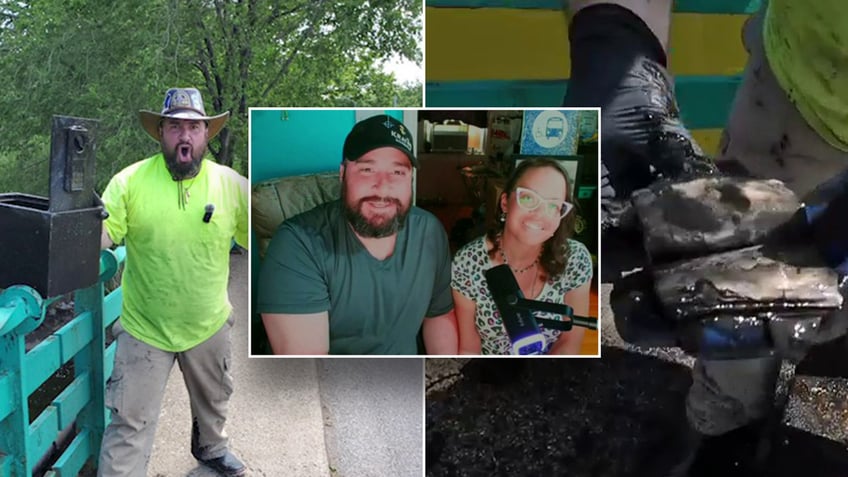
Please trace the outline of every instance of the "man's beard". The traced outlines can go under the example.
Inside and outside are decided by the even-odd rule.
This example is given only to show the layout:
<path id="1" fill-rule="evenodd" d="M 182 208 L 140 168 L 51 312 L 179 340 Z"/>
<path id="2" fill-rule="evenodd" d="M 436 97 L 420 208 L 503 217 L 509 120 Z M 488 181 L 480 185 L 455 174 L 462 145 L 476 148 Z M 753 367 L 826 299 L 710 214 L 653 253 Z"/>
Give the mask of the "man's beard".
<path id="1" fill-rule="evenodd" d="M 181 180 L 193 177 L 198 173 L 205 153 L 205 147 L 201 148 L 194 147 L 191 150 L 192 161 L 188 162 L 182 162 L 177 159 L 179 148 L 187 144 L 181 143 L 176 145 L 173 149 L 169 151 L 162 144 L 162 150 L 166 165 L 174 180 Z"/>
<path id="2" fill-rule="evenodd" d="M 345 216 L 348 222 L 359 236 L 366 238 L 382 238 L 390 236 L 396 233 L 404 227 L 410 209 L 410 205 L 404 208 L 399 199 L 388 197 L 370 196 L 359 199 L 356 204 L 352 205 L 348 201 L 346 188 L 344 182 L 341 184 L 341 194 L 343 201 L 343 208 Z M 396 210 L 395 214 L 387 218 L 385 216 L 373 217 L 370 222 L 362 212 L 363 203 L 370 200 L 382 200 L 395 205 Z"/>

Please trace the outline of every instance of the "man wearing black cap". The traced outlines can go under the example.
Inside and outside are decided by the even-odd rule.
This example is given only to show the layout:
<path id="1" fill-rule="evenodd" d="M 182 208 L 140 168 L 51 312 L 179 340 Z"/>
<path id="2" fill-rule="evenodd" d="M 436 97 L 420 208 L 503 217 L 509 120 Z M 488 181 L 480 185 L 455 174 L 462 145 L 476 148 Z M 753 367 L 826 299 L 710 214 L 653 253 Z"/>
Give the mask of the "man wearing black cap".
<path id="1" fill-rule="evenodd" d="M 224 476 L 241 476 L 247 469 L 229 450 L 229 442 L 224 429 L 233 382 L 230 371 L 232 308 L 227 293 L 231 240 L 247 247 L 247 180 L 233 170 L 206 159 L 207 144 L 223 127 L 230 113 L 207 117 L 199 90 L 192 88 L 173 88 L 167 91 L 161 112 L 140 111 L 142 128 L 161 145 L 161 153 L 130 165 L 112 178 L 102 196 L 109 215 L 103 226 L 102 246 L 125 242 L 128 256 L 122 278 L 123 301 L 121 316 L 112 329 L 117 344 L 114 369 L 108 381 L 105 401 L 113 419 L 104 433 L 98 469 L 98 476 L 145 477 L 165 388 L 175 360 L 179 364 L 190 398 L 192 417 L 191 453 L 197 460 Z"/>
<path id="2" fill-rule="evenodd" d="M 431 354 L 456 354 L 457 343 L 453 305 L 450 288 L 450 256 L 447 236 L 439 221 L 426 211 L 411 206 L 413 169 L 419 165 L 414 154 L 412 136 L 401 122 L 387 115 L 377 115 L 357 123 L 345 139 L 340 169 L 342 199 L 324 204 L 284 222 L 272 238 L 259 277 L 257 302 L 273 351 L 277 354 L 417 354 L 416 336 L 422 327 L 426 351 Z"/>

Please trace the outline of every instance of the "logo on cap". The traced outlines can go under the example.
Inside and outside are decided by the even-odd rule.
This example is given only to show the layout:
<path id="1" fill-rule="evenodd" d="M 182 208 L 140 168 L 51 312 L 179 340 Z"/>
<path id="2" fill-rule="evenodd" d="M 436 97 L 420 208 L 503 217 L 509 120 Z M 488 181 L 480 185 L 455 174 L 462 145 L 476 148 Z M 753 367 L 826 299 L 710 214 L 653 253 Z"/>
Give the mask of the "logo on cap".
<path id="1" fill-rule="evenodd" d="M 383 124 L 389 131 L 393 139 L 401 146 L 409 150 L 412 150 L 412 145 L 407 132 L 403 125 L 397 121 L 392 121 L 391 117 L 387 117 L 386 121 Z M 396 129 L 393 127 L 397 125 Z"/>
<path id="2" fill-rule="evenodd" d="M 192 109 L 197 109 L 198 111 L 202 111 L 202 100 L 198 91 L 189 89 L 175 88 L 167 91 L 163 106 L 163 112 L 176 109 L 181 109 L 185 108 Z"/>
<path id="3" fill-rule="evenodd" d="M 413 149 L 410 139 L 404 134 L 399 134 L 396 130 L 391 130 L 390 133 L 397 143 L 409 150 Z"/>
<path id="4" fill-rule="evenodd" d="M 191 98 L 188 93 L 184 90 L 177 90 L 173 96 L 172 101 L 170 105 L 172 108 L 179 107 L 188 107 L 192 106 Z"/>

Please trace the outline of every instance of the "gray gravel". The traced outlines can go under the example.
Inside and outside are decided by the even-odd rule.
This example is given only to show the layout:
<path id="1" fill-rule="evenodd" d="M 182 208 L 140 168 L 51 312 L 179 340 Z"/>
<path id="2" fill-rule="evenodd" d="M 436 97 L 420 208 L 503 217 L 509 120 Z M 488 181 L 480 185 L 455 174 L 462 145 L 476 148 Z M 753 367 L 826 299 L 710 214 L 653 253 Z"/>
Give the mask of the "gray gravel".
<path id="1" fill-rule="evenodd" d="M 426 467 L 428 476 L 565 475 L 572 477 L 633 476 L 638 464 L 654 459 L 668 443 L 681 440 L 685 418 L 683 401 L 691 381 L 690 370 L 694 360 L 676 348 L 641 349 L 622 342 L 613 325 L 608 305 L 602 308 L 602 359 L 504 358 L 481 358 L 470 360 L 428 360 L 426 370 L 427 400 Z M 818 348 L 797 368 L 798 378 L 793 381 L 795 366 L 783 365 L 777 401 L 789 391 L 787 410 L 773 432 L 771 452 L 764 471 L 769 476 L 848 477 L 848 442 L 844 439 L 848 423 L 848 388 L 845 380 L 833 377 L 808 380 L 808 376 L 848 374 L 845 343 Z M 714 476 L 736 475 L 732 462 L 707 463 L 694 471 L 693 475 Z M 608 303 L 609 285 L 602 286 L 601 303 Z"/>
<path id="2" fill-rule="evenodd" d="M 820 436 L 828 438 L 848 447 L 848 379 L 842 378 L 827 378 L 811 376 L 799 376 L 793 384 L 788 405 L 786 409 L 784 422 L 795 427 L 808 430 Z"/>

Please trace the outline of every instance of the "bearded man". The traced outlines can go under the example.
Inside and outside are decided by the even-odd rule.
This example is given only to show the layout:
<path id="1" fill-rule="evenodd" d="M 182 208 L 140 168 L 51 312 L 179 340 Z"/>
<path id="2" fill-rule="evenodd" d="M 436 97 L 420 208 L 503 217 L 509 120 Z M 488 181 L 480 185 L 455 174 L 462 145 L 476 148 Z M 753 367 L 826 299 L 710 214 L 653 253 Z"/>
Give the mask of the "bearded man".
<path id="1" fill-rule="evenodd" d="M 454 311 L 450 287 L 451 263 L 449 244 L 444 228 L 432 214 L 411 205 L 413 173 L 419 164 L 412 149 L 413 137 L 401 122 L 387 115 L 377 115 L 356 123 L 345 140 L 340 170 L 341 199 L 321 205 L 284 222 L 275 234 L 268 248 L 258 279 L 257 311 L 261 314 L 274 354 L 320 355 L 325 354 L 374 354 L 391 355 L 414 354 L 418 352 L 417 336 L 421 329 L 427 354 L 456 354 L 457 342 Z"/>
<path id="2" fill-rule="evenodd" d="M 247 248 L 248 212 L 247 179 L 229 168 L 205 159 L 208 141 L 215 137 L 225 124 L 230 113 L 207 117 L 199 90 L 192 88 L 173 88 L 167 91 L 161 112 L 140 111 L 142 128 L 161 145 L 161 153 L 135 163 L 113 176 L 102 196 L 109 217 L 104 222 L 101 244 L 104 248 L 124 241 L 128 257 L 122 277 L 123 302 L 121 316 L 112 329 L 117 345 L 114 368 L 107 383 L 106 402 L 113 418 L 103 437 L 98 476 L 146 476 L 158 418 L 167 380 L 175 361 L 179 363 L 190 397 L 192 416 L 191 452 L 198 461 L 225 476 L 242 476 L 247 468 L 230 451 L 224 429 L 233 382 L 230 372 L 232 309 L 228 296 L 229 263 L 232 240 Z"/>

